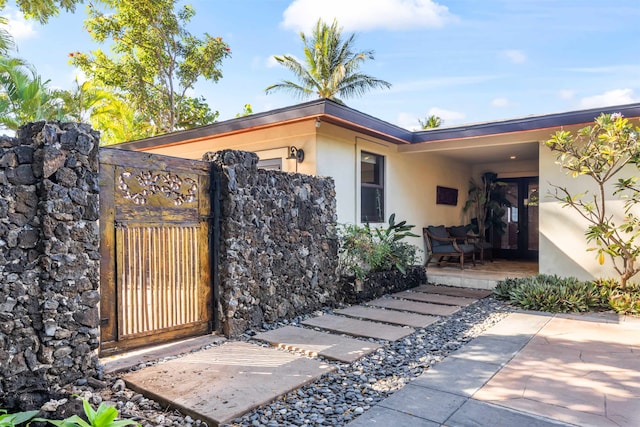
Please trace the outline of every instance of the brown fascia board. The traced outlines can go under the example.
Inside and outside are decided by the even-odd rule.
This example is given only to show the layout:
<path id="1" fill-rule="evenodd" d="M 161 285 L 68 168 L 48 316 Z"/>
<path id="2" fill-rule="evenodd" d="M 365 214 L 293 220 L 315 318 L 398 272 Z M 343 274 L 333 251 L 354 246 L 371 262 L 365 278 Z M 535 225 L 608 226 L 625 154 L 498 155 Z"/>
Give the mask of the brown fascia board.
<path id="1" fill-rule="evenodd" d="M 412 143 L 426 143 L 438 141 L 462 139 L 503 134 L 558 128 L 573 125 L 587 125 L 591 123 L 602 113 L 620 113 L 625 117 L 630 119 L 640 117 L 640 103 L 616 106 L 595 108 L 591 109 L 525 117 L 521 118 L 504 120 L 444 128 L 437 128 L 413 133 Z"/>
<path id="2" fill-rule="evenodd" d="M 129 150 L 141 150 L 185 143 L 206 138 L 244 132 L 289 123 L 316 118 L 345 127 L 398 144 L 409 144 L 412 138 L 412 132 L 335 102 L 328 99 L 319 99 L 305 103 L 219 122 L 195 128 L 115 145 L 114 148 Z"/>

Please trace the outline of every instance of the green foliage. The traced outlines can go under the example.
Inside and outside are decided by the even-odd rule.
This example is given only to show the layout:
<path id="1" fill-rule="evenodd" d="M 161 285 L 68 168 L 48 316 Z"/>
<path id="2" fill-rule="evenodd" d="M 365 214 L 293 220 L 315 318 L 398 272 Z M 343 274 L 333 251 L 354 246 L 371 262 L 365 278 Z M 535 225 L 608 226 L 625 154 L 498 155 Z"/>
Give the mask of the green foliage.
<path id="1" fill-rule="evenodd" d="M 319 18 L 310 37 L 301 32 L 300 37 L 304 46 L 304 61 L 300 62 L 294 57 L 289 55 L 275 56 L 276 61 L 291 71 L 299 83 L 288 80 L 270 86 L 265 89 L 266 93 L 280 90 L 289 92 L 300 99 L 305 99 L 315 95 L 319 98 L 327 98 L 342 103 L 341 98 L 360 96 L 373 88 L 387 88 L 392 87 L 390 83 L 360 72 L 359 68 L 366 59 L 374 59 L 373 51 L 354 51 L 355 34 L 350 35 L 345 39 L 342 35 L 342 29 L 335 19 L 330 26 Z"/>
<path id="2" fill-rule="evenodd" d="M 0 125 L 8 129 L 16 130 L 25 123 L 42 120 L 55 120 L 60 118 L 59 102 L 54 93 L 48 89 L 49 80 L 43 81 L 34 68 L 25 62 L 16 58 L 0 57 Z"/>
<path id="3" fill-rule="evenodd" d="M 443 119 L 438 116 L 434 115 L 429 115 L 423 120 L 419 119 L 419 124 L 420 122 L 421 129 L 425 130 L 428 129 L 437 128 L 441 126 L 443 122 Z"/>
<path id="4" fill-rule="evenodd" d="M 640 284 L 628 282 L 625 287 L 621 287 L 619 282 L 615 279 L 599 279 L 594 282 L 599 288 L 602 296 L 608 303 L 611 308 L 616 312 L 622 314 L 627 314 L 640 315 Z"/>
<path id="5" fill-rule="evenodd" d="M 0 427 L 12 427 L 17 426 L 28 421 L 32 419 L 37 415 L 39 411 L 35 410 L 36 411 L 17 412 L 19 413 L 8 414 L 6 410 L 0 408 Z"/>
<path id="6" fill-rule="evenodd" d="M 187 92 L 192 89 L 199 78 L 216 81 L 223 77 L 220 68 L 223 59 L 230 55 L 230 47 L 219 37 L 213 37 L 206 33 L 203 38 L 194 37 L 185 28 L 196 12 L 191 6 L 185 5 L 176 11 L 177 0 L 156 0 L 152 2 L 142 2 L 135 0 L 101 0 L 97 6 L 106 6 L 106 11 L 89 3 L 85 26 L 95 40 L 100 43 L 110 42 L 111 54 L 99 49 L 88 54 L 70 53 L 72 63 L 84 71 L 98 86 L 107 88 L 122 95 L 144 121 L 151 124 L 148 129 L 156 133 L 163 133 L 209 123 L 217 117 L 217 112 L 212 112 L 202 99 L 187 96 Z M 132 121 L 141 121 L 137 117 Z"/>
<path id="7" fill-rule="evenodd" d="M 582 282 L 575 278 L 563 278 L 553 275 L 540 274 L 536 276 L 526 278 L 508 279 L 499 282 L 494 290 L 494 294 L 497 298 L 505 300 L 514 305 L 525 309 L 552 312 L 583 312 L 595 310 L 601 310 L 607 305 L 597 285 L 592 282 Z"/>
<path id="8" fill-rule="evenodd" d="M 369 224 L 361 226 L 352 224 L 344 225 L 340 231 L 340 269 L 345 274 L 352 275 L 361 280 L 365 278 L 368 273 L 396 269 L 405 274 L 406 268 L 417 263 L 417 247 L 402 241 L 407 237 L 419 237 L 410 231 L 415 226 L 409 225 L 404 221 L 395 223 L 395 214 L 391 214 L 387 228 L 371 228 Z"/>
<path id="9" fill-rule="evenodd" d="M 38 418 L 33 421 L 47 422 L 59 427 L 113 427 L 138 426 L 141 425 L 132 420 L 116 420 L 119 415 L 118 410 L 114 407 L 101 402 L 97 410 L 94 410 L 88 401 L 83 399 L 83 406 L 86 420 L 77 415 L 74 415 L 63 420 L 51 420 Z"/>
<path id="10" fill-rule="evenodd" d="M 471 179 L 469 183 L 468 198 L 463 208 L 464 211 L 470 213 L 477 224 L 477 230 L 473 230 L 484 238 L 488 229 L 494 229 L 500 233 L 504 233 L 506 225 L 502 219 L 505 213 L 505 207 L 512 206 L 505 194 L 507 184 L 497 180 L 497 175 L 491 172 L 487 172 L 482 175 L 481 181 L 478 183 L 475 179 Z"/>
<path id="11" fill-rule="evenodd" d="M 604 263 L 607 254 L 620 277 L 620 283 L 623 288 L 629 279 L 640 271 L 640 265 L 636 261 L 640 253 L 640 246 L 635 242 L 640 234 L 640 221 L 634 208 L 640 200 L 640 188 L 637 184 L 638 177 L 634 175 L 618 179 L 613 194 L 626 203 L 622 223 L 616 223 L 613 215 L 609 213 L 608 207 L 616 199 L 607 195 L 607 183 L 615 177 L 628 165 L 634 165 L 637 171 L 640 154 L 639 128 L 634 126 L 619 114 L 602 114 L 595 119 L 594 125 L 580 129 L 576 136 L 566 131 L 559 131 L 545 143 L 551 150 L 557 152 L 557 162 L 575 178 L 582 176 L 590 177 L 596 185 L 596 190 L 591 194 L 588 189 L 579 194 L 572 194 L 566 187 L 554 186 L 555 192 L 552 196 L 566 207 L 574 209 L 589 224 L 585 234 L 588 242 L 593 243 L 587 250 L 596 252 L 600 264 Z"/>
<path id="12" fill-rule="evenodd" d="M 32 18 L 37 20 L 41 23 L 47 23 L 50 17 L 57 16 L 61 8 L 62 9 L 71 12 L 75 11 L 75 5 L 84 2 L 81 0 L 16 0 L 17 5 L 27 18 Z M 0 9 L 5 9 L 7 2 L 7 0 L 0 0 Z"/>

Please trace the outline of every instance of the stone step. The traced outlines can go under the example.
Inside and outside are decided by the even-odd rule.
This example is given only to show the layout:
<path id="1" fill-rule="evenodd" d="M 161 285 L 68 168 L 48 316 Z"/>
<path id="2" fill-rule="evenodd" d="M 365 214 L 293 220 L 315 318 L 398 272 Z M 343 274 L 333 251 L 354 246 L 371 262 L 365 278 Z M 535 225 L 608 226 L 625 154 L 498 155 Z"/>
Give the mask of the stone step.
<path id="1" fill-rule="evenodd" d="M 333 315 L 326 315 L 308 319 L 302 322 L 302 324 L 327 330 L 346 334 L 354 336 L 366 337 L 391 341 L 395 341 L 411 334 L 416 331 L 412 328 L 387 325 L 381 323 L 355 319 Z"/>
<path id="2" fill-rule="evenodd" d="M 124 375 L 123 378 L 128 387 L 163 405 L 179 409 L 184 413 L 205 421 L 211 426 L 229 423 L 236 418 L 257 407 L 268 403 L 289 392 L 314 381 L 335 368 L 323 362 L 292 354 L 284 351 L 241 342 L 227 342 L 218 346 Z"/>
<path id="3" fill-rule="evenodd" d="M 367 302 L 367 305 L 417 313 L 421 314 L 437 316 L 448 316 L 458 311 L 461 307 L 445 305 L 420 302 L 401 299 L 390 298 L 381 298 Z"/>
<path id="4" fill-rule="evenodd" d="M 463 307 L 471 304 L 477 300 L 477 299 L 443 295 L 435 294 L 431 294 L 420 292 L 404 291 L 398 293 L 392 294 L 392 297 L 405 299 L 417 301 L 448 305 L 459 306 Z"/>
<path id="5" fill-rule="evenodd" d="M 356 306 L 343 309 L 335 310 L 335 313 L 346 316 L 359 318 L 367 320 L 380 321 L 386 323 L 415 327 L 416 328 L 424 328 L 438 320 L 438 317 L 413 313 L 369 307 Z"/>
<path id="6" fill-rule="evenodd" d="M 492 291 L 477 289 L 464 288 L 451 286 L 439 285 L 427 285 L 425 284 L 411 289 L 411 291 L 427 293 L 431 293 L 445 295 L 481 299 L 490 296 Z"/>
<path id="7" fill-rule="evenodd" d="M 306 328 L 295 327 L 291 326 L 286 326 L 271 331 L 260 333 L 252 338 L 269 343 L 272 345 L 290 350 L 300 351 L 306 354 L 314 357 L 318 355 L 334 360 L 350 363 L 372 352 L 383 346 L 376 343 L 320 332 Z"/>

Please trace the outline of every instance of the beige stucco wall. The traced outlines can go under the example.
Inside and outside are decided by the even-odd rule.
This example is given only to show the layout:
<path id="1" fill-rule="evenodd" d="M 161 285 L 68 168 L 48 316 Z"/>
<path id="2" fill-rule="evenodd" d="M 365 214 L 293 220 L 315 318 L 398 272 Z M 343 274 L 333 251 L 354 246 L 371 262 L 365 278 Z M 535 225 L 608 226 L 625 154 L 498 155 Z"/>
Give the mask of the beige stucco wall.
<path id="1" fill-rule="evenodd" d="M 323 123 L 318 135 L 317 152 L 318 165 L 317 174 L 323 176 L 332 176 L 336 183 L 338 223 L 360 223 L 360 155 L 362 151 L 383 155 L 385 159 L 385 219 L 395 212 L 397 220 L 405 220 L 417 227 L 412 231 L 421 236 L 410 240 L 423 251 L 424 245 L 421 235 L 421 228 L 430 225 L 455 225 L 463 223 L 462 209 L 466 200 L 468 182 L 471 176 L 471 167 L 463 163 L 457 162 L 433 153 L 399 153 L 397 145 L 328 124 Z M 436 189 L 437 185 L 458 189 L 458 206 L 436 205 Z"/>
<path id="2" fill-rule="evenodd" d="M 296 172 L 303 173 L 316 175 L 316 133 L 315 120 L 310 120 L 253 130 L 248 132 L 214 136 L 186 143 L 144 150 L 149 152 L 190 159 L 201 159 L 204 153 L 211 151 L 218 151 L 226 149 L 233 149 L 254 152 L 262 159 L 269 159 L 278 158 L 282 159 L 282 170 L 286 172 Z M 287 160 L 289 146 L 303 149 L 306 157 L 302 163 L 298 163 L 294 160 Z"/>
<path id="3" fill-rule="evenodd" d="M 555 191 L 553 185 L 559 185 L 567 188 L 572 195 L 589 191 L 592 195 L 596 187 L 590 177 L 580 176 L 576 178 L 566 174 L 564 169 L 555 163 L 556 155 L 543 145 L 540 150 L 540 169 L 541 173 L 540 186 L 541 203 L 540 208 L 540 273 L 555 274 L 562 276 L 573 276 L 586 280 L 601 277 L 618 277 L 608 256 L 604 265 L 598 263 L 596 252 L 589 252 L 585 249 L 596 246 L 586 241 L 585 233 L 588 225 L 587 221 L 581 217 L 579 213 L 569 207 L 562 207 L 562 203 L 554 199 L 552 195 Z M 615 218 L 617 224 L 621 224 L 624 211 L 624 204 L 617 199 L 610 196 L 614 190 L 613 186 L 609 186 L 607 192 L 607 212 Z M 628 173 L 637 173 L 634 167 L 629 167 Z M 623 169 L 621 176 L 626 175 Z"/>

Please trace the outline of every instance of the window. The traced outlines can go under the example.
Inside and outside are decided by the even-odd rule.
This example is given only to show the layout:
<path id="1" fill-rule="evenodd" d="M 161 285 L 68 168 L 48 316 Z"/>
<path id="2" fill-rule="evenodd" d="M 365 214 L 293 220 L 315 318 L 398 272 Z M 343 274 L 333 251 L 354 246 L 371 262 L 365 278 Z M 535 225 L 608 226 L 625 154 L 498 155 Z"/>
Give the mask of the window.
<path id="1" fill-rule="evenodd" d="M 384 222 L 384 157 L 363 151 L 361 154 L 361 222 Z"/>
<path id="2" fill-rule="evenodd" d="M 276 158 L 272 159 L 261 159 L 258 161 L 257 168 L 269 170 L 276 170 L 281 171 L 282 169 L 282 159 L 280 158 Z"/>

